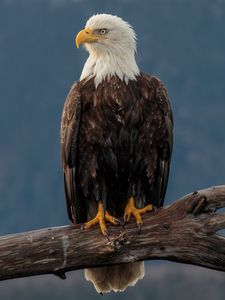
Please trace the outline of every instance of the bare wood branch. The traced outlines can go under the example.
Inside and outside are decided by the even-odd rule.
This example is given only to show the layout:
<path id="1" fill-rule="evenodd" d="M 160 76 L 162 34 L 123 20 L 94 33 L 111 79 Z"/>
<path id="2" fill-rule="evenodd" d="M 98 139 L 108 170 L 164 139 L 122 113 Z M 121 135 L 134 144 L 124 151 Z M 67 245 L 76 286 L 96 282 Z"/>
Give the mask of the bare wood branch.
<path id="1" fill-rule="evenodd" d="M 78 269 L 144 260 L 161 259 L 198 265 L 216 270 L 225 271 L 225 238 L 217 234 L 218 230 L 225 228 L 225 213 L 215 213 L 220 208 L 225 207 L 225 185 L 202 190 L 185 196 L 171 205 L 143 217 L 144 224 L 140 233 L 133 221 L 124 228 L 121 226 L 115 227 L 108 225 L 110 235 L 109 240 L 100 234 L 98 226 L 90 230 L 82 231 L 79 226 L 67 226 L 51 228 L 0 237 L 0 280 L 51 273 L 65 279 L 65 272 Z"/>

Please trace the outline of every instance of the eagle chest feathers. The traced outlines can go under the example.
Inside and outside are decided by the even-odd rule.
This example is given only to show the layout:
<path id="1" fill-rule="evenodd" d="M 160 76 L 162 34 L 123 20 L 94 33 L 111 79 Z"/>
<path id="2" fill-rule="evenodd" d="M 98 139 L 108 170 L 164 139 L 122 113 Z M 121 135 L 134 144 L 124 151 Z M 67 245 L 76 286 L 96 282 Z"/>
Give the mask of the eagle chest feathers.
<path id="1" fill-rule="evenodd" d="M 160 87 L 160 81 L 154 77 L 148 78 L 141 74 L 136 80 L 131 81 L 127 84 L 115 76 L 108 80 L 103 81 L 96 89 L 93 78 L 85 82 L 79 82 L 76 86 L 76 90 L 79 94 L 81 106 L 79 132 L 77 133 L 76 148 L 71 148 L 76 154 L 72 153 L 76 158 L 76 167 L 77 191 L 81 198 L 111 198 L 108 203 L 108 209 L 117 215 L 121 215 L 128 196 L 134 193 L 143 203 L 143 198 L 149 197 L 149 201 L 155 196 L 153 192 L 157 179 L 156 172 L 158 171 L 160 159 L 168 160 L 170 156 L 169 131 L 165 125 L 166 121 L 165 116 L 169 114 L 169 105 L 166 106 L 167 111 L 165 111 L 165 100 L 157 94 Z M 159 195 L 154 199 L 160 202 Z"/>
<path id="2" fill-rule="evenodd" d="M 82 108 L 82 119 L 80 136 L 86 139 L 87 143 L 94 144 L 98 147 L 99 145 L 99 151 L 109 148 L 115 151 L 122 151 L 128 143 L 130 144 L 132 136 L 132 132 L 137 131 L 143 119 L 142 109 L 137 100 L 136 95 L 129 90 L 125 82 L 123 82 L 117 78 L 113 78 L 109 81 L 104 82 L 95 90 L 93 83 L 91 86 L 91 98 L 86 95 L 88 91 L 84 86 L 84 92 L 81 90 Z M 87 88 L 88 88 L 90 83 L 89 82 Z"/>

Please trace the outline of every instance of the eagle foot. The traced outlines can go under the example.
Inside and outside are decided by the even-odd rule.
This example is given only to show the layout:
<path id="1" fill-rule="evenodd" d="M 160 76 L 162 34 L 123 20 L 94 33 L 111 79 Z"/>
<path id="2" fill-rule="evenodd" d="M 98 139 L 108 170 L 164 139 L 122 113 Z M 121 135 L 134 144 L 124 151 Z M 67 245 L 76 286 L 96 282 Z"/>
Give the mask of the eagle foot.
<path id="1" fill-rule="evenodd" d="M 133 197 L 129 198 L 129 199 L 124 211 L 124 223 L 128 222 L 132 214 L 135 219 L 137 224 L 139 231 L 143 223 L 141 216 L 141 214 L 145 214 L 146 212 L 151 211 L 153 210 L 153 206 L 151 204 L 139 209 L 135 207 L 134 199 Z"/>
<path id="2" fill-rule="evenodd" d="M 108 233 L 106 225 L 106 221 L 107 221 L 114 225 L 117 225 L 121 223 L 119 220 L 112 216 L 106 211 L 104 210 L 104 206 L 102 202 L 99 202 L 98 206 L 98 210 L 97 214 L 94 218 L 87 222 L 82 225 L 82 229 L 88 229 L 97 224 L 99 224 L 101 232 L 104 236 L 108 236 Z"/>

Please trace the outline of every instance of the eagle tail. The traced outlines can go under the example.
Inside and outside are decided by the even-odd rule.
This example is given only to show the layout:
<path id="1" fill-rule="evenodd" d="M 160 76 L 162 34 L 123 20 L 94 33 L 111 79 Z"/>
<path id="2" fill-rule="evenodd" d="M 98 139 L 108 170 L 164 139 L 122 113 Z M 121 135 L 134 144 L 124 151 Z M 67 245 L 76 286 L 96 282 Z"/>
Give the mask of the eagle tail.
<path id="1" fill-rule="evenodd" d="M 124 264 L 109 266 L 101 267 L 99 268 L 85 269 L 85 277 L 87 281 L 91 281 L 95 288 L 98 293 L 108 293 L 112 291 L 112 290 L 116 292 L 120 291 L 121 292 L 125 290 L 129 286 L 134 286 L 138 280 L 143 278 L 145 274 L 145 269 L 143 260 L 140 262 L 128 263 Z"/>

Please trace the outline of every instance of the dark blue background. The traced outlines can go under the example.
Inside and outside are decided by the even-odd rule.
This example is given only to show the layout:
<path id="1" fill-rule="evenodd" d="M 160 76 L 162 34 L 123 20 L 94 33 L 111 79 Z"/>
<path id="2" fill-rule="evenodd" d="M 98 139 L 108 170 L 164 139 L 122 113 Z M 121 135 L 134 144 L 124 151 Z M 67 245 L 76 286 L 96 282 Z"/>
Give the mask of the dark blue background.
<path id="1" fill-rule="evenodd" d="M 167 0 L 153 0 L 149 1 L 125 0 L 105 1 L 74 0 L 0 0 L 0 190 L 0 235 L 51 226 L 63 225 L 68 223 L 65 206 L 60 157 L 59 134 L 61 113 L 65 98 L 72 83 L 78 79 L 87 55 L 84 50 L 75 48 L 74 39 L 77 32 L 84 27 L 87 19 L 95 13 L 105 12 L 119 15 L 133 25 L 138 37 L 138 46 L 137 61 L 142 71 L 156 75 L 164 82 L 170 96 L 174 115 L 174 150 L 166 204 L 191 191 L 225 182 L 225 138 L 224 134 L 225 118 L 225 1 L 221 0 Z M 225 291 L 223 273 L 168 263 L 154 264 L 145 280 L 127 293 L 119 296 L 125 298 L 135 292 L 139 300 L 154 295 L 153 299 L 174 299 L 175 295 L 182 299 L 203 299 L 212 299 L 213 293 L 217 291 L 217 299 L 224 299 Z M 0 293 L 7 299 L 11 299 L 12 293 L 16 293 L 18 299 L 43 298 L 63 299 L 66 294 L 67 299 L 82 299 L 82 295 L 96 295 L 90 285 L 84 282 L 82 272 L 74 272 L 66 283 L 46 276 L 39 278 L 11 281 L 0 284 Z M 213 278 L 219 278 L 213 286 L 208 284 Z M 192 274 L 201 274 L 196 283 Z M 161 284 L 169 291 L 162 294 Z M 70 292 L 74 283 L 74 295 Z M 60 296 L 59 285 L 63 292 Z M 198 286 L 205 286 L 202 290 Z"/>

